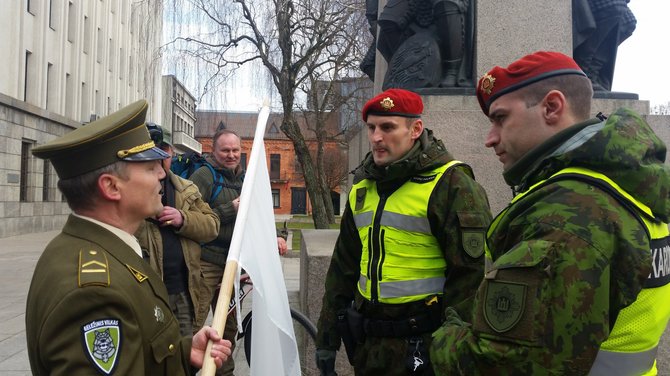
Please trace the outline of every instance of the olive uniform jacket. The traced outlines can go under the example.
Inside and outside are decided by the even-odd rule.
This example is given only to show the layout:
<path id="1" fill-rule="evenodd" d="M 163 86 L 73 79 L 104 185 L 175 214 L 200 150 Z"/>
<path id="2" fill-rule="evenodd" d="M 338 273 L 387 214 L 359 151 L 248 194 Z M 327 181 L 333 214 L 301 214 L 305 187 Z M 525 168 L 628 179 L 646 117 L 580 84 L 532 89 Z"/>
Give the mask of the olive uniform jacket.
<path id="1" fill-rule="evenodd" d="M 201 249 L 200 244 L 210 241 L 216 238 L 219 232 L 219 218 L 202 198 L 196 185 L 191 181 L 181 178 L 170 171 L 166 172 L 175 189 L 175 206 L 181 213 L 184 221 L 182 226 L 174 233 L 179 237 L 184 258 L 188 272 L 188 285 L 189 295 L 193 304 L 195 315 L 193 326 L 194 330 L 202 327 L 206 318 L 201 313 L 200 305 L 205 302 L 200 300 L 200 289 L 204 282 L 201 271 L 200 264 Z M 163 240 L 158 226 L 152 222 L 144 221 L 136 233 L 139 242 L 142 249 L 148 252 L 150 266 L 163 277 Z"/>
<path id="2" fill-rule="evenodd" d="M 71 215 L 60 234 L 49 243 L 36 265 L 27 300 L 26 317 L 27 346 L 31 368 L 34 375 L 90 375 L 95 374 L 140 375 L 180 375 L 191 374 L 190 362 L 191 338 L 180 337 L 178 324 L 168 305 L 167 291 L 159 276 L 123 241 L 108 230 L 90 221 Z"/>

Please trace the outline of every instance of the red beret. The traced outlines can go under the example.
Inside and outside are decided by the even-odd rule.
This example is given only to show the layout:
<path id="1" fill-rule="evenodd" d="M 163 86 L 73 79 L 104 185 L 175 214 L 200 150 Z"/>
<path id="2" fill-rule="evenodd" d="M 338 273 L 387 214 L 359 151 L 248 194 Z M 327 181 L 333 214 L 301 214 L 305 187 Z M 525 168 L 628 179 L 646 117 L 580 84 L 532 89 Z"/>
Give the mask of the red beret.
<path id="1" fill-rule="evenodd" d="M 559 52 L 543 51 L 539 51 L 523 57 L 512 63 L 506 68 L 497 66 L 492 69 L 479 80 L 477 87 L 477 98 L 484 113 L 488 116 L 490 104 L 501 96 L 517 90 L 526 86 L 551 77 L 562 75 L 586 75 L 573 59 Z"/>
<path id="2" fill-rule="evenodd" d="M 388 89 L 369 100 L 364 106 L 362 110 L 362 117 L 363 121 L 367 121 L 368 115 L 387 116 L 397 116 L 415 118 L 419 118 L 423 110 L 423 103 L 421 98 L 417 93 L 402 89 Z"/>

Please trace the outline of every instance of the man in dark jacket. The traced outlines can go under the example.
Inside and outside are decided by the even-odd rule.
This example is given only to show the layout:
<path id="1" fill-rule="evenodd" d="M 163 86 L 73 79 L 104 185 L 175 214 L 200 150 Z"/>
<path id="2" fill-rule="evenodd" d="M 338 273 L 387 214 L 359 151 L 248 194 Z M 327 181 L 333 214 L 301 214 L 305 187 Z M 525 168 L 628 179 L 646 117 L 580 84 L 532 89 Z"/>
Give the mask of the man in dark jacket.
<path id="1" fill-rule="evenodd" d="M 201 308 L 200 294 L 204 283 L 201 270 L 201 243 L 212 241 L 218 234 L 220 220 L 203 199 L 194 183 L 178 176 L 170 170 L 173 151 L 172 145 L 165 141 L 162 128 L 155 123 L 148 123 L 147 127 L 152 139 L 160 149 L 168 153 L 170 157 L 161 162 L 167 176 L 161 180 L 163 209 L 157 216 L 149 218 L 142 223 L 136 234 L 141 247 L 149 255 L 149 264 L 163 279 L 168 291 L 170 307 L 178 320 L 181 334 L 186 336 L 203 327 L 206 317 L 202 314 L 207 311 Z"/>
<path id="2" fill-rule="evenodd" d="M 323 375 L 332 371 L 336 351 L 343 340 L 357 375 L 432 375 L 428 352 L 431 334 L 442 322 L 444 306 L 453 305 L 464 315 L 470 314 L 471 298 L 483 275 L 484 234 L 491 218 L 487 197 L 482 187 L 475 182 L 470 167 L 455 160 L 440 141 L 434 138 L 431 131 L 424 128 L 421 118 L 423 104 L 420 96 L 407 90 L 390 89 L 369 100 L 362 111 L 372 149 L 355 172 L 354 182 L 341 223 L 340 232 L 326 278 L 322 310 L 318 323 L 317 364 Z"/>
<path id="3" fill-rule="evenodd" d="M 664 267 L 663 256 L 669 248 L 667 223 L 670 216 L 670 169 L 665 165 L 666 147 L 638 115 L 626 109 L 617 110 L 606 121 L 602 116 L 590 119 L 592 90 L 590 81 L 572 58 L 560 53 L 540 51 L 523 57 L 504 68 L 496 66 L 480 79 L 476 92 L 483 112 L 492 122 L 485 144 L 494 150 L 504 168 L 503 177 L 516 193 L 510 205 L 495 218 L 487 234 L 487 268 L 484 280 L 477 293 L 473 314 L 465 316 L 450 309 L 445 323 L 434 335 L 431 355 L 436 373 L 452 375 L 629 375 L 654 374 L 656 348 L 670 316 L 670 305 L 661 303 L 670 300 L 670 270 Z"/>

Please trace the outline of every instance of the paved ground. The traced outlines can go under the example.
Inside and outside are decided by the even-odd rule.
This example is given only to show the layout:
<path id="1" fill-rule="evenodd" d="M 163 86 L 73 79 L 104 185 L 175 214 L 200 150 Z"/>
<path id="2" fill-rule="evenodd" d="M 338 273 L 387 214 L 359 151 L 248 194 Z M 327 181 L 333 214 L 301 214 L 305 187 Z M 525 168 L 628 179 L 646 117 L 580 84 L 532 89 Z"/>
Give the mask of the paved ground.
<path id="1" fill-rule="evenodd" d="M 26 347 L 25 328 L 25 307 L 27 293 L 35 264 L 48 241 L 57 235 L 59 231 L 52 231 L 4 238 L 0 238 L 0 376 L 24 376 L 31 375 Z M 284 257 L 282 261 L 287 289 L 291 305 L 297 307 L 299 283 L 299 257 Z M 236 376 L 250 375 L 240 342 L 239 351 L 235 350 L 236 368 Z M 251 299 L 243 304 L 243 316 L 251 305 Z"/>
<path id="2" fill-rule="evenodd" d="M 54 231 L 4 238 L 0 238 L 0 375 L 5 376 L 30 375 L 25 336 L 25 305 L 27 293 L 34 266 L 46 243 L 59 232 Z M 299 286 L 299 258 L 282 258 L 284 273 L 291 305 L 295 307 Z M 670 376 L 670 325 L 663 339 L 659 351 L 659 375 Z M 240 376 L 244 376 L 249 374 L 242 350 L 235 354 L 237 367 L 236 374 Z M 247 309 L 251 305 L 249 301 L 244 305 Z M 665 301 L 658 304 L 670 304 Z"/>

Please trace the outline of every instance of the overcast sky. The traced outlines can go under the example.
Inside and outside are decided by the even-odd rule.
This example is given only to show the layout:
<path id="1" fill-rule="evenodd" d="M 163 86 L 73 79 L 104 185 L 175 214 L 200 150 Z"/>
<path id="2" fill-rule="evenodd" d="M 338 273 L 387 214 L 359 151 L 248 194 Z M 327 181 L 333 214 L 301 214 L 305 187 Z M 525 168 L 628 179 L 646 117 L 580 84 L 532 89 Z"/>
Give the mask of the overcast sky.
<path id="1" fill-rule="evenodd" d="M 670 64 L 670 37 L 668 17 L 670 16 L 670 0 L 631 0 L 629 6 L 637 20 L 637 26 L 632 36 L 619 46 L 613 82 L 613 91 L 620 91 L 638 93 L 641 100 L 649 100 L 652 106 L 656 104 L 664 104 L 670 102 L 670 74 L 668 68 Z"/>
<path id="2" fill-rule="evenodd" d="M 650 100 L 651 106 L 670 102 L 670 74 L 667 67 L 670 66 L 670 33 L 669 29 L 670 5 L 670 0 L 630 0 L 629 5 L 637 19 L 637 26 L 632 36 L 619 46 L 613 82 L 613 91 L 638 93 L 641 100 Z M 219 89 L 219 93 L 225 92 L 233 95 L 220 95 L 223 103 L 214 107 L 224 107 L 236 110 L 256 110 L 264 97 L 272 96 L 272 90 L 269 86 L 259 90 L 261 75 L 251 75 L 247 72 L 254 71 L 252 67 L 245 67 L 236 79 L 229 80 L 227 87 Z M 255 83 L 256 89 L 251 91 L 249 76 Z M 184 72 L 176 72 L 180 80 L 188 81 L 185 77 L 181 77 Z M 200 103 L 201 109 L 209 106 L 204 103 Z M 264 69 L 256 66 L 255 70 Z M 198 90 L 193 90 L 195 95 Z"/>

